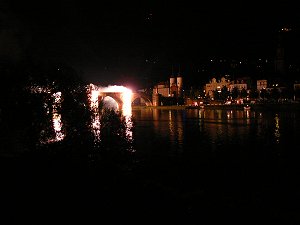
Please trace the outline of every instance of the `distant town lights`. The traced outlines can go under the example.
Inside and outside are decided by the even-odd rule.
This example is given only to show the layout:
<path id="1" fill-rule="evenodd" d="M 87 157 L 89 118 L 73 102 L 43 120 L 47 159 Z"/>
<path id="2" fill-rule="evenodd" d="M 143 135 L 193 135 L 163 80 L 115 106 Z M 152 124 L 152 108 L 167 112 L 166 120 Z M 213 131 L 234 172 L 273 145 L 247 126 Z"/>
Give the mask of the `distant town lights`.
<path id="1" fill-rule="evenodd" d="M 291 31 L 291 28 L 289 28 L 285 27 L 280 30 L 283 32 L 287 32 Z"/>

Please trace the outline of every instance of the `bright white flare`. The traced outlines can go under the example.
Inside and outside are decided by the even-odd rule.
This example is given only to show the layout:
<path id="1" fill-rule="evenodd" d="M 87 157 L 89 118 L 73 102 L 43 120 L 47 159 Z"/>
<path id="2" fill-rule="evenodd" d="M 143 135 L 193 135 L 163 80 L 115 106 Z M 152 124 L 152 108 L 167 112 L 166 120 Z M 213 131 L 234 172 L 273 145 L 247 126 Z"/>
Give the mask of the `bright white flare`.
<path id="1" fill-rule="evenodd" d="M 115 85 L 106 87 L 100 87 L 96 85 L 92 84 L 90 84 L 89 89 L 89 94 L 88 92 L 90 102 L 90 106 L 93 112 L 92 125 L 93 132 L 96 139 L 99 140 L 100 138 L 100 129 L 101 123 L 100 125 L 99 105 L 98 98 L 100 93 L 120 93 L 120 97 L 122 101 L 123 104 L 122 109 L 122 115 L 125 116 L 126 120 L 126 124 L 127 128 L 126 133 L 129 139 L 132 139 L 132 130 L 131 132 L 132 122 L 130 117 L 132 114 L 132 110 L 131 106 L 132 100 L 132 91 L 129 89 L 123 86 L 119 86 Z"/>
<path id="2" fill-rule="evenodd" d="M 121 97 L 123 104 L 122 110 L 122 114 L 125 116 L 131 116 L 131 108 L 132 92 L 131 90 L 123 86 L 119 86 L 115 85 L 114 86 L 110 86 L 102 88 L 100 88 L 100 92 L 112 92 L 121 93 Z"/>
<path id="3" fill-rule="evenodd" d="M 126 116 L 131 116 L 132 114 L 132 110 L 131 106 L 132 100 L 132 91 L 129 89 L 125 89 L 127 90 L 124 90 L 122 94 L 123 108 L 122 107 L 123 115 Z"/>
<path id="4" fill-rule="evenodd" d="M 61 92 L 57 92 L 53 94 L 54 99 L 53 110 L 53 117 L 52 115 L 53 125 L 54 129 L 56 137 L 55 136 L 55 141 L 59 141 L 63 140 L 65 136 L 63 132 L 62 131 L 62 127 L 61 114 L 58 113 L 57 108 L 61 106 Z"/>
<path id="5" fill-rule="evenodd" d="M 98 109 L 99 108 L 99 104 L 98 100 L 99 92 L 98 87 L 92 84 L 90 84 L 88 92 L 88 96 L 90 103 L 90 107 L 92 111 L 93 115 L 92 117 L 92 121 L 91 128 L 92 126 L 92 131 L 97 142 L 98 141 L 100 140 L 100 117 Z"/>
<path id="6" fill-rule="evenodd" d="M 124 86 L 119 86 L 115 85 L 106 87 L 100 87 L 91 83 L 87 88 L 87 92 L 90 103 L 91 110 L 93 111 L 92 127 L 94 134 L 97 139 L 100 137 L 100 123 L 99 106 L 99 102 L 98 98 L 100 93 L 120 93 L 120 97 L 122 101 L 122 115 L 126 117 L 127 131 L 127 135 L 132 138 L 131 126 L 132 128 L 132 122 L 130 118 L 132 114 L 131 104 L 132 100 L 132 91 Z M 48 143 L 60 141 L 65 138 L 65 134 L 62 128 L 63 124 L 62 125 L 61 115 L 59 111 L 62 101 L 62 92 L 57 92 L 51 95 L 53 100 L 52 109 L 52 119 L 53 127 L 55 134 L 55 138 L 46 140 L 41 143 Z M 46 93 L 50 94 L 53 90 L 47 87 L 31 86 L 28 88 L 31 93 Z"/>
<path id="7" fill-rule="evenodd" d="M 88 91 L 88 98 L 91 104 L 90 106 L 92 110 L 97 110 L 98 108 L 98 100 L 99 92 L 98 88 L 99 89 L 96 85 L 92 84 L 90 84 L 87 93 Z"/>
<path id="8" fill-rule="evenodd" d="M 100 93 L 121 93 L 120 98 L 121 96 L 122 103 L 123 101 L 122 114 L 125 116 L 131 116 L 131 107 L 132 95 L 132 91 L 129 89 L 123 86 L 119 86 L 115 85 L 106 87 L 100 87 L 93 84 L 90 84 L 90 96 L 91 106 L 92 108 L 97 107 L 98 109 L 98 97 Z"/>
<path id="9" fill-rule="evenodd" d="M 97 107 L 98 107 L 98 101 L 99 91 L 95 90 L 92 90 L 91 97 L 91 106 L 92 108 Z"/>

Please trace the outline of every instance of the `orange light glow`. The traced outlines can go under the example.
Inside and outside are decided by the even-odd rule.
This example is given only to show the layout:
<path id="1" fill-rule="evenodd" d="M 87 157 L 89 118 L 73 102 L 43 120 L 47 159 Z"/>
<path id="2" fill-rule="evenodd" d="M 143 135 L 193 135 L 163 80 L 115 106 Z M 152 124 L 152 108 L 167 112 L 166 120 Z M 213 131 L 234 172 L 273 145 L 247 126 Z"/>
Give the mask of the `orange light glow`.
<path id="1" fill-rule="evenodd" d="M 88 96 L 89 96 L 91 110 L 93 111 L 92 125 L 92 129 L 95 137 L 98 140 L 100 140 L 100 129 L 101 123 L 100 125 L 99 105 L 98 98 L 101 93 L 120 93 L 120 98 L 122 101 L 122 115 L 125 116 L 127 128 L 126 133 L 127 133 L 127 137 L 131 139 L 132 137 L 131 126 L 132 128 L 132 122 L 130 117 L 132 114 L 131 101 L 132 103 L 132 91 L 129 89 L 123 86 L 119 86 L 115 85 L 106 87 L 102 87 L 92 84 L 90 84 Z M 109 96 L 105 98 L 108 99 Z"/>

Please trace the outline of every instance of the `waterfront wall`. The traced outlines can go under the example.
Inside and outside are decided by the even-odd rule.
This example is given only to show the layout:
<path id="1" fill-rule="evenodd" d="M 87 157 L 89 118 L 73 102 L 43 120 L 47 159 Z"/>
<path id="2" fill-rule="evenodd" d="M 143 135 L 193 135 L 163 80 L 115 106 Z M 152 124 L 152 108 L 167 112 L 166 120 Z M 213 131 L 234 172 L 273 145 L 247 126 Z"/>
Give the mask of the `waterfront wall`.
<path id="1" fill-rule="evenodd" d="M 251 110 L 263 111 L 268 110 L 278 110 L 282 111 L 283 110 L 300 111 L 300 103 L 292 103 L 288 104 L 251 104 Z M 171 106 L 134 106 L 133 105 L 132 110 L 146 109 L 152 109 L 150 108 L 159 109 L 168 109 L 166 110 L 173 109 L 179 109 L 177 110 L 184 109 L 201 109 L 201 107 L 199 106 L 190 106 L 182 105 L 176 106 L 178 105 L 173 105 Z M 243 104 L 239 104 L 241 105 L 206 105 L 205 104 L 204 109 L 214 109 L 233 110 L 243 110 L 245 105 Z"/>

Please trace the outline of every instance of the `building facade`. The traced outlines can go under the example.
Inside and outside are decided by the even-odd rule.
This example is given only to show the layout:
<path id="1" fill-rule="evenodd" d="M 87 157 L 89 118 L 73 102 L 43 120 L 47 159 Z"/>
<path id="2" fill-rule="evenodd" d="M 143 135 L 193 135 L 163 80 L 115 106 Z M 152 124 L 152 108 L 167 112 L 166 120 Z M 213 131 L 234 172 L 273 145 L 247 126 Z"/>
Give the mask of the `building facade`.
<path id="1" fill-rule="evenodd" d="M 175 77 L 172 75 L 169 80 L 169 82 L 161 82 L 154 86 L 153 90 L 153 94 L 159 94 L 163 97 L 182 97 L 183 91 L 183 79 L 181 75 L 180 74 L 176 77 Z"/>
<path id="2" fill-rule="evenodd" d="M 178 98 L 176 99 L 183 97 L 183 79 L 181 75 L 179 73 L 176 77 L 172 75 L 170 76 L 169 81 L 165 82 L 161 82 L 154 86 L 152 95 L 153 97 L 153 104 L 157 106 L 162 104 L 161 99 L 162 97 L 169 98 Z"/>
<path id="3" fill-rule="evenodd" d="M 257 90 L 260 91 L 263 89 L 266 89 L 267 87 L 267 80 L 257 80 Z"/>
<path id="4" fill-rule="evenodd" d="M 230 87 L 230 81 L 225 79 L 225 77 L 222 77 L 220 81 L 217 81 L 216 78 L 212 78 L 212 80 L 207 84 L 206 84 L 205 88 L 205 92 L 207 97 L 214 98 L 214 93 L 215 91 L 219 91 L 220 92 L 224 86 L 229 89 Z"/>

